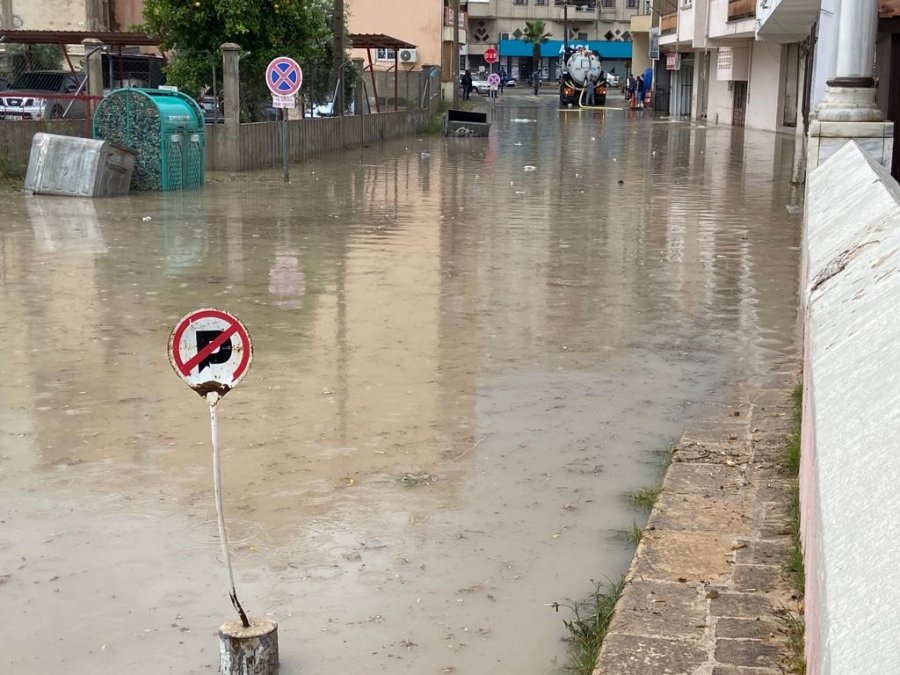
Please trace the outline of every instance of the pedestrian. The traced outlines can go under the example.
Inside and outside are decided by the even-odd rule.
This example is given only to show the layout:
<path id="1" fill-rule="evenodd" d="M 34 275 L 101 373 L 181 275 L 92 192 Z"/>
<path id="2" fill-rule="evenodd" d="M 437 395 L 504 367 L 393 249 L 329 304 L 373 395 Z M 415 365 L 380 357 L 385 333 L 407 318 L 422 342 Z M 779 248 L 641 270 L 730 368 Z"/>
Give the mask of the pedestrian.
<path id="1" fill-rule="evenodd" d="M 533 72 L 531 78 L 533 87 L 534 95 L 539 95 L 540 83 L 541 76 L 540 71 L 536 69 Z"/>
<path id="2" fill-rule="evenodd" d="M 629 73 L 627 78 L 626 85 L 626 98 L 628 102 L 629 101 L 631 109 L 632 108 L 636 107 L 635 97 L 636 87 L 636 81 L 633 75 L 633 73 Z"/>
<path id="3" fill-rule="evenodd" d="M 643 76 L 642 75 L 638 75 L 636 82 L 637 107 L 642 109 L 644 106 L 643 102 L 644 98 L 644 88 L 645 88 Z"/>
<path id="4" fill-rule="evenodd" d="M 591 106 L 595 105 L 595 90 L 596 84 L 589 75 L 585 77 L 584 88 L 583 104 L 587 106 Z"/>
<path id="5" fill-rule="evenodd" d="M 505 69 L 500 69 L 500 94 L 502 94 L 509 79 Z"/>
<path id="6" fill-rule="evenodd" d="M 464 74 L 462 78 L 462 83 L 464 98 L 466 100 L 470 100 L 471 92 L 473 88 L 473 81 L 471 73 L 469 69 L 467 69 Z"/>

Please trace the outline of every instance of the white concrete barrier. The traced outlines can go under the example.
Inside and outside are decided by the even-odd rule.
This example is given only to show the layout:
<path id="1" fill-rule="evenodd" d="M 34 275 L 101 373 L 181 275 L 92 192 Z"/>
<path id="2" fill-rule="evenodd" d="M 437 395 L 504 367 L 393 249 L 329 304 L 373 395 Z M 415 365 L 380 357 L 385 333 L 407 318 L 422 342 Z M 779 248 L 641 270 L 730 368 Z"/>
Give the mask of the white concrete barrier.
<path id="1" fill-rule="evenodd" d="M 900 187 L 881 166 L 851 141 L 808 175 L 804 251 L 805 348 L 803 438 L 801 477 L 802 532 L 806 563 L 806 639 L 808 674 L 847 675 L 858 673 L 900 673 L 900 484 Z"/>

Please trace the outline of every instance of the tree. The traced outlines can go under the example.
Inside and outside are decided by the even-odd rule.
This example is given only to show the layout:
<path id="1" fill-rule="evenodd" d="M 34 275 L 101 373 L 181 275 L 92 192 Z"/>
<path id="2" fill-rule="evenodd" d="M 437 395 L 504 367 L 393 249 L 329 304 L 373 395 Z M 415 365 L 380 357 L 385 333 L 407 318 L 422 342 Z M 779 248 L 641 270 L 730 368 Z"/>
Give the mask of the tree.
<path id="1" fill-rule="evenodd" d="M 304 71 L 304 89 L 314 101 L 326 99 L 332 59 L 331 42 L 331 24 L 332 0 L 145 0 L 143 31 L 162 39 L 162 49 L 173 52 L 166 72 L 169 81 L 195 96 L 199 96 L 211 85 L 214 67 L 220 79 L 220 45 L 231 41 L 240 45 L 244 53 L 241 62 L 241 90 L 242 116 L 251 120 L 258 119 L 270 95 L 265 83 L 265 70 L 268 63 L 277 56 L 288 56 L 295 59 Z M 325 68 L 325 78 L 317 71 Z"/>
<path id="2" fill-rule="evenodd" d="M 541 20 L 526 21 L 523 40 L 532 45 L 532 57 L 535 70 L 540 68 L 540 64 L 541 58 L 540 53 L 542 44 L 548 41 L 551 35 L 551 31 L 547 30 L 545 22 Z"/>

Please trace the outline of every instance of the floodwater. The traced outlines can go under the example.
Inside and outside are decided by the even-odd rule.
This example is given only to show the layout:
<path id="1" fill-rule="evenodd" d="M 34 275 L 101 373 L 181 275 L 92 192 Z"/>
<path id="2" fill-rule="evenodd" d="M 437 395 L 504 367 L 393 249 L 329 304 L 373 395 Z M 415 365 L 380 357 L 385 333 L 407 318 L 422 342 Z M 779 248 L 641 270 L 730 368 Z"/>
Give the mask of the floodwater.
<path id="1" fill-rule="evenodd" d="M 594 581 L 623 573 L 632 553 L 618 533 L 642 518 L 623 501 L 623 492 L 652 484 L 660 477 L 660 451 L 677 438 L 689 420 L 735 400 L 739 388 L 789 368 L 796 345 L 799 215 L 790 181 L 793 138 L 654 119 L 647 113 L 559 113 L 552 98 L 513 94 L 500 102 L 491 139 L 408 138 L 295 166 L 289 187 L 271 172 L 212 182 L 202 191 L 96 201 L 10 196 L 0 226 L 0 602 L 0 670 L 21 673 L 204 673 L 218 668 L 216 627 L 233 617 L 215 524 L 207 406 L 175 376 L 165 357 L 168 333 L 191 309 L 215 305 L 239 315 L 252 333 L 255 360 L 247 377 L 219 406 L 225 505 L 239 597 L 250 614 L 272 613 L 279 621 L 283 673 L 558 674 L 566 664 L 565 606 L 590 594 Z"/>

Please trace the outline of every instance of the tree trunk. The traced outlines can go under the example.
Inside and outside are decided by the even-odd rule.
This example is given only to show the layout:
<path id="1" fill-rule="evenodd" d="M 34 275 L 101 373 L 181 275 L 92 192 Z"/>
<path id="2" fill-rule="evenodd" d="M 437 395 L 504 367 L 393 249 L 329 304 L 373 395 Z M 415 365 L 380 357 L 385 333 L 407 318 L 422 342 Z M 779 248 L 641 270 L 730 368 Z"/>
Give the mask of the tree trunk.
<path id="1" fill-rule="evenodd" d="M 249 627 L 245 628 L 239 620 L 227 622 L 219 628 L 220 657 L 220 672 L 224 675 L 277 675 L 279 666 L 277 623 L 267 618 L 251 618 Z"/>

